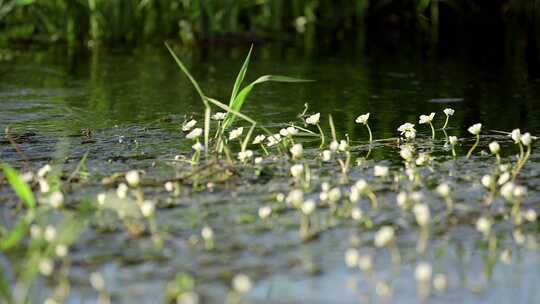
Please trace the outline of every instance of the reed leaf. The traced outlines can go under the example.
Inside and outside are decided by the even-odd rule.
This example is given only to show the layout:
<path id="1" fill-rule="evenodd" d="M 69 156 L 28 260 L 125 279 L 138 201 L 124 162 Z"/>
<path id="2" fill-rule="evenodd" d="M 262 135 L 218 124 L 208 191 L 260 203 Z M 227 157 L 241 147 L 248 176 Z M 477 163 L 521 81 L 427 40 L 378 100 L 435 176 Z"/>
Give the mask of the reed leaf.
<path id="1" fill-rule="evenodd" d="M 3 164 L 3 170 L 6 177 L 11 186 L 16 193 L 22 201 L 26 204 L 29 209 L 34 209 L 36 206 L 36 202 L 32 191 L 29 185 L 23 180 L 18 172 L 8 164 Z"/>

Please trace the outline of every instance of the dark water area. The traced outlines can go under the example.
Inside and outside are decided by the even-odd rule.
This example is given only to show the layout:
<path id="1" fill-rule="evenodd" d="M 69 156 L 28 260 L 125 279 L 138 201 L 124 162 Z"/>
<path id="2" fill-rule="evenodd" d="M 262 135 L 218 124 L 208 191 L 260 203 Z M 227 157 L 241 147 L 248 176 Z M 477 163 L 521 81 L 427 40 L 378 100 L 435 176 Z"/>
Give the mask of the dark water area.
<path id="1" fill-rule="evenodd" d="M 478 122 L 483 124 L 481 148 L 486 151 L 490 140 L 499 140 L 505 154 L 503 160 L 510 162 L 517 151 L 508 137 L 497 132 L 519 128 L 540 136 L 540 82 L 531 75 L 523 52 L 508 57 L 496 55 L 480 59 L 467 51 L 435 54 L 406 47 L 399 49 L 366 45 L 360 40 L 352 40 L 333 49 L 301 48 L 284 44 L 257 44 L 246 78 L 250 81 L 263 74 L 285 75 L 316 80 L 310 83 L 290 84 L 263 84 L 255 88 L 241 111 L 275 132 L 297 117 L 309 102 L 308 113 L 321 112 L 323 129 L 329 130 L 326 115 L 332 113 L 340 139 L 349 134 L 355 153 L 365 153 L 367 138 L 366 128 L 353 122 L 358 115 L 371 112 L 370 125 L 375 139 L 398 137 L 397 127 L 406 121 L 417 124 L 419 143 L 437 157 L 432 170 L 421 171 L 426 177 L 425 200 L 434 203 L 433 214 L 443 213 L 442 200 L 429 190 L 442 180 L 450 180 L 455 188 L 455 199 L 463 212 L 457 225 L 438 222 L 429 250 L 421 257 L 432 262 L 435 273 L 446 272 L 450 288 L 445 293 L 434 293 L 428 302 L 499 303 L 537 303 L 540 297 L 536 287 L 540 281 L 538 221 L 523 226 L 524 241 L 515 244 L 512 225 L 502 220 L 493 229 L 499 240 L 495 261 L 488 257 L 487 245 L 474 227 L 472 216 L 492 212 L 497 219 L 505 204 L 500 197 L 488 211 L 470 202 L 480 202 L 486 194 L 478 180 L 492 169 L 494 159 L 479 154 L 468 161 L 463 157 L 473 140 L 466 128 Z M 250 178 L 213 191 L 190 191 L 178 198 L 171 198 L 158 189 L 145 190 L 148 195 L 155 195 L 165 207 L 157 211 L 158 222 L 169 238 L 164 250 L 154 250 L 150 237 L 133 238 L 114 223 L 103 220 L 110 229 L 105 234 L 97 229 L 102 223 L 94 223 L 80 238 L 73 247 L 72 290 L 66 303 L 94 303 L 96 295 L 87 282 L 89 273 L 100 270 L 116 303 L 146 303 L 165 302 L 165 288 L 178 272 L 189 272 L 196 278 L 198 291 L 210 303 L 221 303 L 227 293 L 230 279 L 234 273 L 245 272 L 254 280 L 254 287 L 245 299 L 255 303 L 322 303 L 385 302 L 377 297 L 385 285 L 379 282 L 391 282 L 394 297 L 387 302 L 418 303 L 413 272 L 419 256 L 415 248 L 418 230 L 410 213 L 405 218 L 395 206 L 396 194 L 392 190 L 392 181 L 380 181 L 371 173 L 374 160 L 395 168 L 400 162 L 399 149 L 377 144 L 369 164 L 351 169 L 351 179 L 366 178 L 376 186 L 384 212 L 369 210 L 375 228 L 393 222 L 400 230 L 399 246 L 403 262 L 398 270 L 392 266 L 390 253 L 372 247 L 374 232 L 339 218 L 325 223 L 327 211 L 321 211 L 321 222 L 329 228 L 315 240 L 305 243 L 298 241 L 297 224 L 301 216 L 287 210 L 263 222 L 257 216 L 258 207 L 275 203 L 275 194 L 289 192 L 288 163 L 279 161 L 270 165 L 276 172 L 267 183 Z M 105 176 L 135 168 L 145 170 L 146 177 L 158 179 L 178 175 L 189 167 L 170 165 L 175 155 L 190 155 L 192 142 L 180 131 L 182 122 L 192 117 L 203 122 L 203 107 L 198 96 L 164 47 L 100 49 L 68 55 L 61 49 L 14 50 L 14 59 L 0 63 L 0 129 L 11 126 L 11 133 L 20 137 L 19 145 L 36 169 L 53 159 L 60 159 L 65 170 L 72 170 L 85 152 L 89 151 L 88 168 L 94 183 L 73 187 L 71 201 L 103 191 L 98 182 Z M 245 45 L 177 51 L 207 95 L 227 103 L 234 79 L 249 47 Z M 453 161 L 447 150 L 443 149 L 444 137 L 437 131 L 438 140 L 432 143 L 429 125 L 418 125 L 418 115 L 436 112 L 434 123 L 437 129 L 444 124 L 443 109 L 449 107 L 456 111 L 449 124 L 448 134 L 464 138 L 459 161 Z M 536 151 L 540 146 L 535 141 L 532 155 L 518 181 L 529 188 L 523 207 L 540 211 L 540 156 Z M 344 254 L 349 246 L 359 246 L 362 252 L 374 257 L 374 272 L 366 276 L 343 265 Z M 200 244 L 192 246 L 189 236 L 198 235 L 205 224 L 215 228 L 217 250 L 205 251 Z M 0 214 L 4 222 L 12 224 L 13 194 L 5 186 L 0 189 Z M 6 140 L 0 143 L 0 159 L 20 168 L 24 165 L 23 158 Z M 319 179 L 314 183 L 335 182 L 335 167 L 323 164 L 312 173 Z M 316 159 L 318 142 L 306 141 L 306 159 Z M 42 302 L 51 286 L 44 278 L 36 284 L 46 286 L 32 295 Z M 509 264 L 496 261 L 503 249 L 512 249 L 514 261 Z M 8 256 L 1 254 L 0 265 L 9 265 Z M 316 200 L 316 191 L 305 195 Z"/>

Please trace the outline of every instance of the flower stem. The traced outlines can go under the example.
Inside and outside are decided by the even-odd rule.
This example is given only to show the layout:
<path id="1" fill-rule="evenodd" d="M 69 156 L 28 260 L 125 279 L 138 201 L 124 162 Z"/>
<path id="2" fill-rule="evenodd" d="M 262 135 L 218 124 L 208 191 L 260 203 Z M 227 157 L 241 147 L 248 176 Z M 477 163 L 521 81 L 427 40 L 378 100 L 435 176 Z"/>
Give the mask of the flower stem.
<path id="1" fill-rule="evenodd" d="M 321 143 L 319 148 L 322 148 L 324 146 L 325 142 L 325 138 L 324 133 L 321 128 L 320 126 L 321 125 L 317 123 L 318 131 L 319 129 L 321 139 Z"/>
<path id="2" fill-rule="evenodd" d="M 446 119 L 444 124 L 442 128 L 442 130 L 445 130 L 449 121 L 449 117 L 450 116 L 446 115 Z"/>
<path id="3" fill-rule="evenodd" d="M 435 130 L 433 125 L 431 122 L 429 123 L 432 131 L 432 140 L 435 140 Z"/>
<path id="4" fill-rule="evenodd" d="M 467 154 L 467 158 L 469 159 L 479 143 L 480 137 L 478 133 L 476 136 L 476 140 L 474 144 L 468 152 Z"/>
<path id="5" fill-rule="evenodd" d="M 265 155 L 269 155 L 269 153 L 267 149 L 265 147 L 263 143 L 260 143 L 260 145 L 265 154 Z"/>
<path id="6" fill-rule="evenodd" d="M 370 127 L 369 124 L 366 123 L 366 126 L 368 130 L 369 134 L 369 142 L 371 145 L 373 137 L 372 136 L 372 132 Z"/>

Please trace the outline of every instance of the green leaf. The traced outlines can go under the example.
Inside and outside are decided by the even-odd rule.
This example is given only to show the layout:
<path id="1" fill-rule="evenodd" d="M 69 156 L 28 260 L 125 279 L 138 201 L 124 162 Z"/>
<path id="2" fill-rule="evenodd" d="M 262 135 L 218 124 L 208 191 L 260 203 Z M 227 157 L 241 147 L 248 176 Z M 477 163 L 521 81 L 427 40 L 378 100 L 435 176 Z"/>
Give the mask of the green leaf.
<path id="1" fill-rule="evenodd" d="M 310 82 L 313 80 L 308 80 L 291 77 L 286 76 L 274 75 L 265 75 L 260 77 L 247 86 L 242 89 L 238 94 L 230 106 L 234 111 L 240 112 L 243 105 L 246 99 L 253 88 L 257 84 L 268 82 L 282 82 L 291 83 L 306 82 Z M 225 130 L 234 122 L 235 118 L 233 115 L 228 115 L 224 121 L 222 125 L 222 129 Z"/>
<path id="2" fill-rule="evenodd" d="M 238 74 L 234 84 L 230 99 L 229 106 L 233 107 L 232 106 L 234 101 L 237 95 L 241 85 L 245 77 L 250 60 L 251 55 L 253 47 L 253 44 L 252 44 L 244 62 Z"/>
<path id="3" fill-rule="evenodd" d="M 36 202 L 32 191 L 29 185 L 21 178 L 19 173 L 13 168 L 7 164 L 3 164 L 3 170 L 6 177 L 11 186 L 16 193 L 19 197 L 30 209 L 34 209 L 36 206 Z"/>
<path id="4" fill-rule="evenodd" d="M 206 99 L 205 101 L 205 96 L 202 91 L 198 83 L 197 82 L 182 62 L 176 55 L 174 52 L 166 42 L 165 45 L 173 57 L 177 64 L 186 76 L 190 81 L 198 93 L 204 103 L 207 104 Z"/>
<path id="5" fill-rule="evenodd" d="M 31 211 L 22 218 L 18 220 L 13 229 L 9 231 L 7 235 L 6 235 L 0 239 L 0 250 L 4 251 L 9 249 L 16 245 L 26 234 L 29 226 L 32 221 L 34 215 L 35 214 Z"/>

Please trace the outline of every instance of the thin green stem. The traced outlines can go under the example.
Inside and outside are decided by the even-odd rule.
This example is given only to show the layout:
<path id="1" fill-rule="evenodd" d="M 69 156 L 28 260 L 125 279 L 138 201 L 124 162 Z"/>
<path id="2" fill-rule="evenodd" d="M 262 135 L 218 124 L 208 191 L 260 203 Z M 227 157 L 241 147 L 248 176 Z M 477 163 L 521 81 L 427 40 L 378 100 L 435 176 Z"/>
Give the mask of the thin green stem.
<path id="1" fill-rule="evenodd" d="M 479 143 L 480 137 L 478 133 L 476 136 L 476 140 L 474 144 L 468 152 L 467 154 L 467 158 L 469 159 Z"/>
<path id="2" fill-rule="evenodd" d="M 449 121 L 449 117 L 450 116 L 446 115 L 446 119 L 444 124 L 442 128 L 442 130 L 445 130 Z"/>
<path id="3" fill-rule="evenodd" d="M 432 131 L 432 140 L 435 140 L 435 130 L 433 125 L 431 122 L 429 123 Z"/>
<path id="4" fill-rule="evenodd" d="M 319 148 L 322 148 L 324 146 L 325 142 L 325 138 L 324 133 L 321 128 L 319 123 L 316 124 L 320 134 L 321 139 L 321 143 Z"/>
<path id="5" fill-rule="evenodd" d="M 365 124 L 368 130 L 369 134 L 369 143 L 371 144 L 373 139 L 372 132 L 370 127 L 368 123 Z"/>

